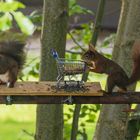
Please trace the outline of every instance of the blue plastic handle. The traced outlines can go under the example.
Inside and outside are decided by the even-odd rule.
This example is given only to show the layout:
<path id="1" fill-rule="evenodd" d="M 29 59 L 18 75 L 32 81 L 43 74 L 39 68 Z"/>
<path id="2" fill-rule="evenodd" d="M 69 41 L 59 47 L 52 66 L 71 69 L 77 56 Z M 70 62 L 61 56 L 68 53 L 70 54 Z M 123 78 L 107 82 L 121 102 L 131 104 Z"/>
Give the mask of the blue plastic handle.
<path id="1" fill-rule="evenodd" d="M 57 59 L 58 57 L 58 53 L 53 49 L 51 49 L 51 52 L 54 58 Z"/>

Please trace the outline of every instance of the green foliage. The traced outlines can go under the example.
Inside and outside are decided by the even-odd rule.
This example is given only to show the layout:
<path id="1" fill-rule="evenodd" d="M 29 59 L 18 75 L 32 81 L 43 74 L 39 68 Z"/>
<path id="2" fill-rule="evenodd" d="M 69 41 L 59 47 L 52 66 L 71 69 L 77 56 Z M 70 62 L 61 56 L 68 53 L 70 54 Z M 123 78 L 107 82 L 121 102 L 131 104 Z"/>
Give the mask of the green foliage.
<path id="1" fill-rule="evenodd" d="M 20 2 L 16 1 L 12 1 L 14 2 L 0 2 L 0 12 L 6 13 L 7 12 L 12 12 L 18 10 L 20 8 L 25 8 L 25 5 Z"/>
<path id="2" fill-rule="evenodd" d="M 15 20 L 18 26 L 22 32 L 29 35 L 30 34 L 32 34 L 35 29 L 35 28 L 33 24 L 30 20 L 30 19 L 26 17 L 23 13 L 18 11 L 19 9 L 24 8 L 25 8 L 25 5 L 18 1 L 14 1 L 10 2 L 0 2 L 0 30 L 3 31 L 7 30 L 11 28 L 12 28 L 13 24 L 13 20 Z"/>
<path id="3" fill-rule="evenodd" d="M 104 39 L 102 45 L 100 46 L 105 47 L 109 47 L 109 45 L 114 44 L 116 35 L 115 33 L 114 33 L 110 35 Z"/>
<path id="4" fill-rule="evenodd" d="M 88 133 L 89 131 L 88 127 L 93 125 L 93 122 L 94 124 L 97 120 L 98 114 L 100 109 L 100 105 L 99 104 L 95 105 L 85 105 L 83 104 L 80 112 L 79 125 L 79 132 L 82 136 L 83 133 Z M 63 130 L 67 132 L 63 134 L 66 134 L 64 135 L 65 139 L 67 139 L 71 136 L 69 134 L 71 133 L 66 129 L 71 129 L 72 117 L 73 119 L 74 106 L 72 105 L 68 105 L 70 106 L 65 105 L 64 108 L 64 123 L 65 129 Z M 86 131 L 83 131 L 84 130 Z"/>
<path id="5" fill-rule="evenodd" d="M 116 33 L 112 34 L 105 38 L 100 46 L 98 46 L 97 50 L 99 47 L 100 52 L 102 53 L 107 57 L 111 59 L 112 55 L 112 51 L 114 46 L 116 34 L 114 34 Z"/>
<path id="6" fill-rule="evenodd" d="M 39 66 L 40 62 L 39 64 L 39 58 L 34 56 L 27 56 L 27 60 L 28 60 L 24 66 L 24 70 L 23 68 L 22 73 L 20 76 L 20 80 L 21 79 L 25 81 L 30 80 L 38 80 L 39 78 Z"/>
<path id="7" fill-rule="evenodd" d="M 36 10 L 32 12 L 28 17 L 37 28 L 39 30 L 41 30 L 41 27 L 42 23 L 41 25 L 42 21 L 42 13 L 40 13 L 40 12 Z"/>
<path id="8" fill-rule="evenodd" d="M 69 3 L 69 16 L 71 16 L 77 14 L 89 14 L 94 15 L 94 13 L 90 10 L 83 7 L 77 4 L 76 0 L 70 0 Z M 39 11 L 36 10 L 32 12 L 28 17 L 37 27 L 37 29 L 41 29 L 42 15 Z"/>
<path id="9" fill-rule="evenodd" d="M 2 30 L 3 31 L 8 29 L 12 27 L 12 21 L 11 23 L 12 18 L 11 14 L 7 13 L 3 14 L 5 13 L 1 13 L 0 18 L 0 30 Z"/>
<path id="10" fill-rule="evenodd" d="M 71 49 L 72 51 L 77 52 L 79 51 L 80 52 L 84 51 L 81 49 L 81 47 L 85 49 L 87 49 L 87 43 L 88 45 L 90 41 L 92 36 L 93 27 L 93 23 L 91 22 L 88 23 L 84 24 L 81 24 L 81 27 L 84 29 L 80 30 L 73 30 L 70 32 L 71 36 L 69 34 L 67 35 L 67 39 L 72 39 L 74 43 L 74 45 Z"/>
<path id="11" fill-rule="evenodd" d="M 69 14 L 70 16 L 76 14 L 87 14 L 88 13 L 93 15 L 93 12 L 92 11 L 80 6 L 80 5 L 77 4 L 76 0 L 70 0 L 69 3 L 69 8 L 70 6 L 69 10 Z"/>
<path id="12" fill-rule="evenodd" d="M 32 34 L 34 30 L 34 26 L 30 20 L 25 16 L 24 15 L 22 12 L 12 12 L 13 15 L 18 25 L 23 33 L 28 34 Z"/>

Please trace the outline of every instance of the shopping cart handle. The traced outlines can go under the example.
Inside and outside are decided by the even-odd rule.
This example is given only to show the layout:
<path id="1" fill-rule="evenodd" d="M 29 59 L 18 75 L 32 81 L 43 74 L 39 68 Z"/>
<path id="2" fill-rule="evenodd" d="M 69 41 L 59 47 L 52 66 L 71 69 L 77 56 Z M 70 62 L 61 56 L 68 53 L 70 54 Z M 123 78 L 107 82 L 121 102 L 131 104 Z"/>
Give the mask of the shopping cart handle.
<path id="1" fill-rule="evenodd" d="M 53 49 L 51 49 L 51 52 L 54 58 L 57 59 L 58 57 L 58 53 Z"/>

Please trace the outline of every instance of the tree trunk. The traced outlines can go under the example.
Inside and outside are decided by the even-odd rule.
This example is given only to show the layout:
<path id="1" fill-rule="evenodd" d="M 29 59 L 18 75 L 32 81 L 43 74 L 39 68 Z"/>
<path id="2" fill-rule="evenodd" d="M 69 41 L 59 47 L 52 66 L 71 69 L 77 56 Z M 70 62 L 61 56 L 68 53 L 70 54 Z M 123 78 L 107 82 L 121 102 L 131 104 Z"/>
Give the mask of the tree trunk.
<path id="1" fill-rule="evenodd" d="M 57 73 L 56 64 L 51 54 L 51 48 L 55 49 L 58 53 L 60 57 L 64 57 L 65 53 L 66 34 L 67 32 L 68 11 L 68 0 L 44 0 L 43 17 L 43 23 L 41 41 L 42 46 L 41 50 L 41 54 L 40 75 L 40 80 L 43 81 L 55 81 L 57 76 Z M 36 140 L 62 140 L 63 138 L 63 106 L 61 105 L 57 105 L 53 104 L 55 105 L 38 105 L 37 108 L 37 112 L 36 133 L 36 137 L 35 135 Z"/>
<path id="2" fill-rule="evenodd" d="M 129 38 L 131 38 L 131 40 L 136 40 L 134 39 L 140 38 L 140 17 L 139 13 L 140 5 L 140 1 L 138 0 L 133 0 L 135 1 L 131 1 L 130 6 L 130 8 L 128 20 L 131 21 L 127 24 L 126 28 L 129 29 L 126 33 L 125 31 L 125 37 L 124 42 L 128 41 L 127 40 L 127 36 Z M 137 135 L 138 135 L 140 128 L 140 120 L 138 116 L 137 116 L 138 118 L 137 119 L 128 121 L 127 129 L 126 134 L 126 140 L 135 140 Z M 139 113 L 140 109 L 140 105 L 138 105 L 136 109 Z"/>
<path id="3" fill-rule="evenodd" d="M 117 32 L 116 40 L 113 55 L 113 59 L 117 61 L 124 69 L 127 73 L 130 76 L 132 68 L 131 51 L 132 45 L 133 40 L 140 37 L 139 35 L 140 33 L 140 17 L 139 13 L 140 5 L 140 1 L 138 0 L 128 1 L 130 0 L 123 0 L 122 2 L 122 6 L 119 24 Z M 125 138 L 128 114 L 121 111 L 127 107 L 127 105 L 123 105 L 121 104 L 119 105 L 103 105 L 100 114 L 96 129 L 95 135 L 93 139 L 96 140 L 124 140 Z M 134 89 L 134 85 L 133 87 L 130 89 Z"/>
<path id="4" fill-rule="evenodd" d="M 133 113 L 129 119 L 128 122 L 126 133 L 126 140 L 136 140 L 139 133 L 140 127 L 140 117 L 138 113 L 136 112 L 137 113 Z M 139 104 L 136 108 L 137 111 L 140 111 L 140 107 Z"/>

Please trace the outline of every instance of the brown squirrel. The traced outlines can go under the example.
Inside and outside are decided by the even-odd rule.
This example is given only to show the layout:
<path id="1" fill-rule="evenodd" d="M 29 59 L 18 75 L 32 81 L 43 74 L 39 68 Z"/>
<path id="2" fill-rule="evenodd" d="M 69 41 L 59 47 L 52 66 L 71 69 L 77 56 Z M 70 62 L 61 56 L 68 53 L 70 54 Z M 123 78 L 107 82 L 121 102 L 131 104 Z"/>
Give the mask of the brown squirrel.
<path id="1" fill-rule="evenodd" d="M 24 50 L 25 43 L 17 41 L 9 41 L 5 42 L 0 42 L 0 84 L 7 84 L 7 88 L 8 86 L 9 88 L 14 87 L 14 85 L 17 79 L 18 74 L 22 68 L 23 65 L 25 61 L 25 57 Z"/>
<path id="2" fill-rule="evenodd" d="M 133 71 L 131 77 L 129 78 L 125 72 L 121 67 L 120 65 L 119 65 L 115 62 L 105 57 L 96 51 L 94 47 L 90 43 L 89 48 L 82 56 L 82 59 L 87 63 L 89 70 L 90 71 L 98 73 L 103 73 L 108 74 L 107 83 L 108 94 L 109 93 L 111 93 L 114 87 L 117 86 L 122 90 L 125 91 L 127 90 L 127 86 L 132 84 L 138 80 L 140 79 L 140 40 L 136 40 L 133 46 L 132 55 L 133 60 L 134 62 Z"/>

